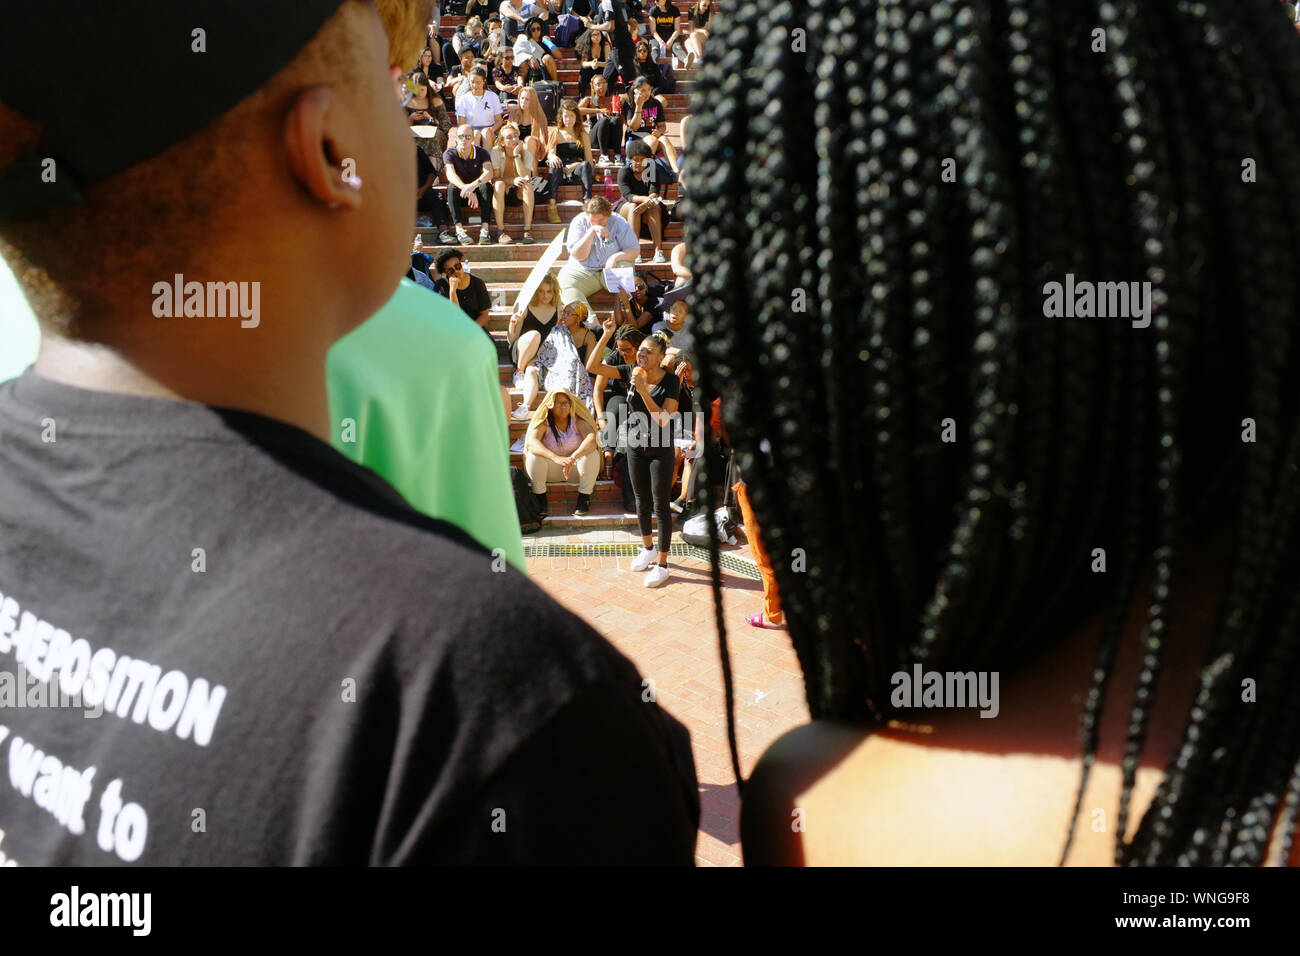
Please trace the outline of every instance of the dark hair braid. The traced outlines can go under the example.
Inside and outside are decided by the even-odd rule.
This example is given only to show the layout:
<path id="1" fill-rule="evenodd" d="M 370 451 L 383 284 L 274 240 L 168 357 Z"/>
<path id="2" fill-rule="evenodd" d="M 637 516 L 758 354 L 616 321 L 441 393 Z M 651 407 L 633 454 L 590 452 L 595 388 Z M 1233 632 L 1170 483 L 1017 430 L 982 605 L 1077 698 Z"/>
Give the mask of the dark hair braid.
<path id="1" fill-rule="evenodd" d="M 1284 571 L 1300 562 L 1300 397 L 1282 387 L 1300 362 L 1289 324 L 1300 305 L 1300 281 L 1281 253 L 1300 244 L 1300 193 L 1282 171 L 1300 144 L 1300 57 L 1273 0 L 784 0 L 773 6 L 745 2 L 723 12 L 700 77 L 695 113 L 715 148 L 700 156 L 693 193 L 700 375 L 707 392 L 724 396 L 727 422 L 774 567 L 814 717 L 867 722 L 890 717 L 889 673 L 924 660 L 932 669 L 1015 669 L 1100 612 L 1103 630 L 1082 713 L 1083 768 L 1064 859 L 1096 756 L 1101 714 L 1137 583 L 1150 573 L 1140 666 L 1124 747 L 1116 855 L 1119 863 L 1261 863 L 1274 827 L 1281 851 L 1290 850 L 1300 808 L 1300 704 L 1285 691 L 1300 675 L 1300 600 Z M 1175 572 L 1222 529 L 1233 531 L 1220 610 L 1182 742 L 1132 843 L 1124 842 L 1136 774 L 1170 640 Z M 1115 320 L 1045 319 L 1040 290 L 1070 271 L 1083 279 L 1151 282 L 1155 309 L 1150 329 Z M 734 765 L 738 767 L 715 541 L 710 545 Z M 822 44 L 815 59 L 789 49 L 794 25 Z M 1089 552 L 1100 545 L 1113 556 L 1110 574 L 1092 574 Z M 805 315 L 789 307 L 796 289 L 817 290 Z M 1257 420 L 1257 444 L 1238 441 L 1239 418 Z M 1258 183 L 1241 183 L 1242 157 L 1259 161 Z M 1107 54 L 1088 52 L 1095 26 L 1107 29 Z M 958 441 L 938 441 L 940 419 L 957 420 Z M 1259 680 L 1258 702 L 1240 700 L 1242 678 Z M 808 572 L 799 574 L 783 556 L 804 548 Z M 941 181 L 944 158 L 957 159 L 958 183 Z"/>

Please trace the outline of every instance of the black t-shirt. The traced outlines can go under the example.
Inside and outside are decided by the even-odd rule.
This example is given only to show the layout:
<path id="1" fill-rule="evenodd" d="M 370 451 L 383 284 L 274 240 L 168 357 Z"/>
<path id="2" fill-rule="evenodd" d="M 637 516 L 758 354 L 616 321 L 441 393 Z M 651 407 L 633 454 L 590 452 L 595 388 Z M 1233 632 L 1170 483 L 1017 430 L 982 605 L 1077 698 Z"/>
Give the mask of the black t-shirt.
<path id="1" fill-rule="evenodd" d="M 469 284 L 466 288 L 457 290 L 457 301 L 461 309 L 472 319 L 476 321 L 483 310 L 490 310 L 492 306 L 491 296 L 485 282 L 480 277 L 470 274 L 469 279 Z M 437 292 L 450 299 L 449 284 L 445 277 L 436 281 Z"/>
<path id="2" fill-rule="evenodd" d="M 698 815 L 697 785 L 685 730 L 643 695 L 637 670 L 589 627 L 458 529 L 412 511 L 386 482 L 299 429 L 261 416 L 182 402 L 86 391 L 27 374 L 0 386 L 0 667 L 30 674 L 29 687 L 88 687 L 78 706 L 0 707 L 0 827 L 5 855 L 20 865 L 191 865 L 692 862 Z M 106 695 L 101 717 L 84 719 Z"/>
<path id="3" fill-rule="evenodd" d="M 672 35 L 676 28 L 676 24 L 681 15 L 677 6 L 669 0 L 669 2 L 656 4 L 650 8 L 649 13 L 655 24 L 655 29 L 659 37 L 666 42 Z"/>
<path id="4" fill-rule="evenodd" d="M 618 186 L 622 199 L 627 200 L 635 196 L 643 197 L 649 195 L 661 193 L 658 181 L 647 182 L 638 177 L 630 165 L 625 165 L 619 170 L 618 181 Z M 647 168 L 651 164 L 647 162 Z"/>
<path id="5" fill-rule="evenodd" d="M 640 412 L 641 416 L 629 418 L 628 433 L 628 444 L 650 450 L 672 448 L 675 435 L 675 421 L 670 419 L 666 427 L 650 424 L 645 403 L 641 395 L 632 385 L 631 377 L 634 366 L 618 365 L 620 377 L 627 386 L 628 414 Z M 680 380 L 671 372 L 666 371 L 659 383 L 650 387 L 650 396 L 661 409 L 668 400 L 678 398 Z"/>
<path id="6" fill-rule="evenodd" d="M 483 169 L 491 164 L 491 156 L 488 150 L 478 146 L 473 147 L 473 155 L 467 159 L 462 157 L 455 145 L 445 149 L 444 158 L 447 166 L 455 169 L 462 182 L 467 184 L 477 179 L 482 175 Z"/>
<path id="7" fill-rule="evenodd" d="M 641 125 L 635 132 L 643 134 L 651 134 L 657 125 L 667 122 L 664 108 L 659 100 L 652 96 L 641 106 Z M 629 123 L 636 109 L 634 99 L 630 94 L 624 97 L 622 108 L 622 115 L 625 123 Z"/>

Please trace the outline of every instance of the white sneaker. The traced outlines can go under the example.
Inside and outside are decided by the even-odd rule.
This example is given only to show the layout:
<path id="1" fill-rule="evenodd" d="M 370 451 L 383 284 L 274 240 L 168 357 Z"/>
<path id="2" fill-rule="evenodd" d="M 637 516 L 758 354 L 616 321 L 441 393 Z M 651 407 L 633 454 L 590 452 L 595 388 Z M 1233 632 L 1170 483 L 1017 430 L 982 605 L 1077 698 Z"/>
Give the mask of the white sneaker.
<path id="1" fill-rule="evenodd" d="M 657 560 L 657 552 L 652 549 L 648 549 L 642 548 L 632 561 L 630 566 L 630 570 L 636 572 L 644 571 L 650 568 Z"/>
<path id="2" fill-rule="evenodd" d="M 525 449 L 525 436 L 521 436 L 511 445 L 510 449 L 511 453 L 522 453 Z"/>
<path id="3" fill-rule="evenodd" d="M 649 574 L 643 579 L 643 586 L 649 588 L 653 588 L 661 586 L 667 581 L 670 575 L 669 568 L 665 565 L 660 565 L 656 563 L 651 569 Z"/>
<path id="4" fill-rule="evenodd" d="M 535 412 L 522 404 L 512 412 L 512 419 L 519 421 L 526 421 L 531 419 Z"/>
<path id="5" fill-rule="evenodd" d="M 657 264 L 666 263 L 667 260 L 662 250 L 658 250 L 655 254 L 652 261 Z"/>

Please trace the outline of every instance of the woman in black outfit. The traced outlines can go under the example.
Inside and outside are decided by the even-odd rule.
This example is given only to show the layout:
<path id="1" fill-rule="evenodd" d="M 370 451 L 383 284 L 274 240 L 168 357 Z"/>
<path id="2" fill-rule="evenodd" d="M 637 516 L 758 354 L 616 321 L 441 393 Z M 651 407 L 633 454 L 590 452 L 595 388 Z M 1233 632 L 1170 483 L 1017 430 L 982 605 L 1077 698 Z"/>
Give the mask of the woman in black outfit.
<path id="1" fill-rule="evenodd" d="M 587 117 L 590 124 L 591 139 L 597 153 L 601 155 L 600 164 L 616 165 L 623 147 L 624 127 L 623 119 L 619 111 L 614 109 L 612 96 L 608 94 L 608 83 L 603 75 L 597 74 L 591 78 L 590 94 L 579 102 L 579 111 Z"/>
<path id="2" fill-rule="evenodd" d="M 632 561 L 631 570 L 650 571 L 644 582 L 645 587 L 659 587 L 667 581 L 669 574 L 667 562 L 672 530 L 672 514 L 669 502 L 675 463 L 675 414 L 678 405 L 679 379 L 661 366 L 668 345 L 661 336 L 649 336 L 638 347 L 636 366 L 608 366 L 601 361 L 604 348 L 616 329 L 612 315 L 603 322 L 603 334 L 587 361 L 587 371 L 610 378 L 617 377 L 629 385 L 627 439 L 629 472 L 636 497 L 638 522 L 644 548 Z M 656 554 L 650 519 L 652 507 L 658 522 L 658 548 Z"/>
<path id="3" fill-rule="evenodd" d="M 577 102 L 572 99 L 564 99 L 559 106 L 556 125 L 550 131 L 547 157 L 550 203 L 553 208 L 558 200 L 560 187 L 564 185 L 581 185 L 583 200 L 591 198 L 594 181 L 594 163 L 588 133 L 580 118 Z"/>
<path id="4" fill-rule="evenodd" d="M 638 77 L 643 77 L 650 82 L 655 95 L 669 93 L 669 83 L 665 77 L 660 66 L 651 55 L 651 49 L 649 41 L 644 39 L 637 42 L 635 49 L 635 71 Z"/>
<path id="5" fill-rule="evenodd" d="M 580 65 L 579 80 L 579 97 L 588 95 L 591 78 L 596 75 L 603 75 L 612 47 L 606 33 L 587 29 L 575 39 L 574 48 L 578 55 Z"/>

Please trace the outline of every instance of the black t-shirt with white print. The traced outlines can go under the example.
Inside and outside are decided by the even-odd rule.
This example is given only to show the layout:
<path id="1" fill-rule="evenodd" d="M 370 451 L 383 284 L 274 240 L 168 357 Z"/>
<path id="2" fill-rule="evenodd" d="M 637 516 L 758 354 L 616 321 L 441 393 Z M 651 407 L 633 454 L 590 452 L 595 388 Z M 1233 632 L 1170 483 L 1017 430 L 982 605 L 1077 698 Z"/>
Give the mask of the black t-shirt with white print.
<path id="1" fill-rule="evenodd" d="M 160 864 L 164 865 L 692 862 L 698 811 L 697 785 L 686 731 L 645 695 L 637 670 L 593 630 L 455 527 L 413 512 L 388 484 L 303 431 L 258 415 L 181 402 L 86 391 L 29 373 L 0 387 L 0 670 L 20 675 L 23 704 L 0 681 L 0 854 L 20 865 Z"/>
<path id="2" fill-rule="evenodd" d="M 627 387 L 627 399 L 629 415 L 628 432 L 628 444 L 653 453 L 657 450 L 673 449 L 676 429 L 676 417 L 670 418 L 667 425 L 659 426 L 651 423 L 645 402 L 638 390 L 632 385 L 632 373 L 635 366 L 618 365 L 619 376 Z M 649 387 L 650 397 L 661 410 L 669 399 L 678 399 L 680 381 L 673 372 L 665 371 L 661 381 Z M 632 412 L 640 414 L 632 418 Z"/>

